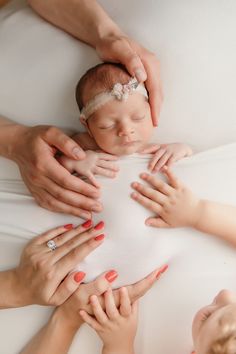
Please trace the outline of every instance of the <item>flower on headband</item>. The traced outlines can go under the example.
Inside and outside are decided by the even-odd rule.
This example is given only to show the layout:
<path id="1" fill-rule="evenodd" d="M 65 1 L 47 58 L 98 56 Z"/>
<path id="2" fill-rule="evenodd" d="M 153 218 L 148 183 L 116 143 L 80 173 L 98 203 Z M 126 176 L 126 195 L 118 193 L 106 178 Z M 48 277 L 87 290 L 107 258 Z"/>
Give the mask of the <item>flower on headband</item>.
<path id="1" fill-rule="evenodd" d="M 133 79 L 127 84 L 122 85 L 121 83 L 116 83 L 111 91 L 111 95 L 115 97 L 116 99 L 121 100 L 127 100 L 129 95 L 130 94 L 137 88 L 138 84 L 137 80 L 135 79 Z"/>

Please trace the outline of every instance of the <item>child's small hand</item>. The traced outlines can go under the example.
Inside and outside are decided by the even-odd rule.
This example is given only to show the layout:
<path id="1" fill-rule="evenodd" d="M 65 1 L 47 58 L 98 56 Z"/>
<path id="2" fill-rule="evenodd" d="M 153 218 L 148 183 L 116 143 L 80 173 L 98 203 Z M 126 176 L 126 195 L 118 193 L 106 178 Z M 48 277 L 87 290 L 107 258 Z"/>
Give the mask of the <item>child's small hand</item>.
<path id="1" fill-rule="evenodd" d="M 124 287 L 119 289 L 120 295 L 120 305 L 119 309 L 116 307 L 111 288 L 104 294 L 105 300 L 105 312 L 102 308 L 96 296 L 91 296 L 90 301 L 94 314 L 94 318 L 85 311 L 81 310 L 80 314 L 83 320 L 95 330 L 103 342 L 103 354 L 133 354 L 133 346 L 137 328 L 138 310 L 138 305 L 137 301 L 131 304 L 127 289 Z"/>
<path id="2" fill-rule="evenodd" d="M 117 157 L 113 155 L 105 153 L 92 151 L 87 149 L 86 153 L 86 157 L 82 160 L 76 161 L 71 159 L 64 155 L 58 158 L 58 160 L 70 173 L 76 172 L 80 175 L 88 178 L 95 187 L 100 187 L 100 185 L 97 181 L 94 175 L 98 175 L 105 176 L 110 178 L 114 178 L 119 170 L 118 166 L 113 162 L 117 160 Z"/>
<path id="3" fill-rule="evenodd" d="M 184 184 L 179 181 L 169 169 L 166 166 L 163 170 L 168 179 L 169 185 L 161 180 L 160 180 L 155 177 L 145 173 L 141 174 L 141 178 L 150 184 L 150 187 L 141 184 L 135 181 L 131 186 L 137 191 L 131 194 L 132 198 L 157 215 L 153 217 L 148 218 L 145 222 L 147 225 L 157 227 L 180 227 L 189 226 L 194 227 L 198 221 L 201 210 L 201 202 Z"/>
<path id="4" fill-rule="evenodd" d="M 175 162 L 182 158 L 193 155 L 192 154 L 192 150 L 188 145 L 180 143 L 174 143 L 170 144 L 163 144 L 159 145 L 157 144 L 153 144 L 143 150 L 141 153 L 145 154 L 150 153 L 154 154 L 154 155 L 149 163 L 148 168 L 151 172 L 157 172 L 161 170 L 164 166 L 168 166 L 169 167 Z"/>

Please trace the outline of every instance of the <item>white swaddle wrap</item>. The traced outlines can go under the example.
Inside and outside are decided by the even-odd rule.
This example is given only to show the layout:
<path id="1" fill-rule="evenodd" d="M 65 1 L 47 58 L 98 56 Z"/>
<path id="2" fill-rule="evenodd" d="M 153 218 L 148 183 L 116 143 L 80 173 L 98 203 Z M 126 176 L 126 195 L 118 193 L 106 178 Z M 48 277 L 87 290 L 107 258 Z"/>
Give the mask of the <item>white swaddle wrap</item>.
<path id="1" fill-rule="evenodd" d="M 120 158 L 118 162 L 120 170 L 115 180 L 102 177 L 97 177 L 102 186 L 102 201 L 104 208 L 102 212 L 93 216 L 94 224 L 102 219 L 105 223 L 105 238 L 103 244 L 88 256 L 85 261 L 78 265 L 78 269 L 85 271 L 86 275 L 85 281 L 89 281 L 105 271 L 116 268 L 120 276 L 114 283 L 114 287 L 132 283 L 142 278 L 154 269 L 166 263 L 171 264 L 179 254 L 184 253 L 189 249 L 193 249 L 193 243 L 203 242 L 204 236 L 198 232 L 188 228 L 170 229 L 158 229 L 146 226 L 144 221 L 152 213 L 131 199 L 130 195 L 132 191 L 131 182 L 139 180 L 139 174 L 145 171 L 149 160 L 151 156 L 134 154 L 130 156 Z M 0 209 L 0 237 L 5 243 L 7 234 L 7 244 L 11 239 L 16 247 L 9 246 L 11 252 L 17 254 L 16 258 L 7 257 L 6 248 L 2 256 L 0 251 L 1 259 L 4 265 L 13 266 L 17 263 L 20 251 L 27 241 L 36 235 L 56 226 L 72 222 L 76 225 L 80 224 L 83 220 L 72 216 L 51 212 L 38 206 L 29 194 L 21 180 L 2 180 L 0 184 L 0 194 L 1 198 Z M 181 160 L 174 166 L 174 170 L 181 179 L 200 196 L 211 199 L 234 204 L 235 200 L 234 183 L 236 179 L 236 144 L 231 144 Z M 229 176 L 227 182 L 227 186 L 221 187 L 222 174 Z"/>

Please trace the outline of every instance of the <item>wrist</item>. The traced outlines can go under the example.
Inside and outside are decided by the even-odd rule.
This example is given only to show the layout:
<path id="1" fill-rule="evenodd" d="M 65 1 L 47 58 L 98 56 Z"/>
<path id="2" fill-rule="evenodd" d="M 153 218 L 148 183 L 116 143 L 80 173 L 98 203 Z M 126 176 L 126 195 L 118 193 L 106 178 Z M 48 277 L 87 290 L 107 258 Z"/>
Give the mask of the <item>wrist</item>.
<path id="1" fill-rule="evenodd" d="M 7 158 L 16 162 L 18 153 L 18 144 L 22 142 L 24 138 L 24 134 L 28 131 L 29 128 L 23 125 L 17 124 L 10 122 L 1 127 L 2 133 L 3 135 L 0 140 L 2 141 L 1 148 L 2 148 L 1 152 L 2 156 L 6 157 Z"/>
<path id="2" fill-rule="evenodd" d="M 64 306 L 62 305 L 56 308 L 53 314 L 53 317 L 57 323 L 63 327 L 65 330 L 65 327 L 70 334 L 73 335 L 76 333 L 83 323 L 83 321 L 79 315 L 78 311 L 76 311 L 76 312 L 73 316 L 66 311 L 66 308 L 62 307 Z"/>
<path id="3" fill-rule="evenodd" d="M 0 284 L 2 285 L 2 289 L 0 286 L 0 308 L 9 308 L 20 307 L 32 304 L 33 303 L 29 301 L 29 297 L 25 289 L 21 286 L 19 276 L 18 278 L 16 269 L 12 269 L 6 271 L 0 272 Z"/>
<path id="4" fill-rule="evenodd" d="M 123 346 L 119 346 L 121 345 L 114 347 L 115 346 L 110 346 L 104 345 L 102 350 L 102 354 L 135 354 L 134 347 L 132 343 L 131 345 Z"/>
<path id="5" fill-rule="evenodd" d="M 193 218 L 192 223 L 190 226 L 197 230 L 199 230 L 201 227 L 201 222 L 202 216 L 204 213 L 205 208 L 206 210 L 206 201 L 201 199 L 200 200 L 199 199 L 195 208 L 195 214 L 194 212 L 195 217 Z"/>

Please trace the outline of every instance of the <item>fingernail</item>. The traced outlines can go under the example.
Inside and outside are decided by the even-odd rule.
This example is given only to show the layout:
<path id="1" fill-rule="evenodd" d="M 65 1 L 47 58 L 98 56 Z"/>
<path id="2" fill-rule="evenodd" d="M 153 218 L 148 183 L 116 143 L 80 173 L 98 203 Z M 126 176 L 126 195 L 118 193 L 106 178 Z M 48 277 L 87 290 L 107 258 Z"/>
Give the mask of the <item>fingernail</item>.
<path id="1" fill-rule="evenodd" d="M 63 226 L 65 229 L 69 230 L 73 228 L 73 224 L 67 224 Z"/>
<path id="2" fill-rule="evenodd" d="M 112 270 L 108 272 L 105 276 L 105 277 L 107 280 L 107 281 L 111 283 L 112 282 L 118 277 L 118 273 L 114 270 Z"/>
<path id="3" fill-rule="evenodd" d="M 167 265 L 163 265 L 165 266 L 162 266 L 160 270 L 157 272 L 156 277 L 157 278 L 161 275 L 167 270 L 169 266 Z"/>
<path id="4" fill-rule="evenodd" d="M 141 69 L 137 69 L 135 72 L 135 76 L 138 81 L 141 82 L 145 81 L 147 78 L 147 76 L 145 72 Z"/>
<path id="5" fill-rule="evenodd" d="M 95 230 L 99 230 L 103 229 L 105 224 L 104 223 L 103 221 L 99 222 L 94 228 Z"/>
<path id="6" fill-rule="evenodd" d="M 82 224 L 82 227 L 86 228 L 90 228 L 92 224 L 92 220 L 90 220 L 92 219 L 88 220 Z"/>
<path id="7" fill-rule="evenodd" d="M 77 158 L 79 159 L 83 157 L 84 153 L 83 150 L 77 147 L 76 147 L 71 151 L 73 151 L 73 155 Z"/>
<path id="8" fill-rule="evenodd" d="M 102 208 L 100 204 L 96 204 L 94 205 L 93 205 L 91 209 L 92 209 L 92 211 L 98 212 L 102 210 Z"/>
<path id="9" fill-rule="evenodd" d="M 101 234 L 99 235 L 94 238 L 94 240 L 99 241 L 103 240 L 105 236 L 104 234 Z"/>
<path id="10" fill-rule="evenodd" d="M 78 283 L 85 277 L 86 273 L 82 272 L 79 272 L 74 275 L 74 280 Z"/>

